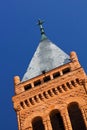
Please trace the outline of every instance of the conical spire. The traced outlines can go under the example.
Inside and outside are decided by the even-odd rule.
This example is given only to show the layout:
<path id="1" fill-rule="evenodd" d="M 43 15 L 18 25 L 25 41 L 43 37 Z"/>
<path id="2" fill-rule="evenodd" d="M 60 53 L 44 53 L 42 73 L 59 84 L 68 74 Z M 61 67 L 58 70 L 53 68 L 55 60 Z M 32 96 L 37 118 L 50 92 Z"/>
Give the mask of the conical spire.
<path id="1" fill-rule="evenodd" d="M 41 75 L 44 71 L 46 72 L 51 70 L 55 68 L 65 64 L 71 61 L 68 59 L 70 59 L 68 55 L 62 50 L 53 43 L 46 37 L 43 26 L 42 27 L 43 21 L 39 20 L 38 23 L 39 27 L 40 25 L 41 36 L 41 40 L 37 48 L 31 61 L 29 65 L 28 66 L 27 70 L 23 77 L 22 81 L 26 81 L 27 80 L 35 77 Z"/>

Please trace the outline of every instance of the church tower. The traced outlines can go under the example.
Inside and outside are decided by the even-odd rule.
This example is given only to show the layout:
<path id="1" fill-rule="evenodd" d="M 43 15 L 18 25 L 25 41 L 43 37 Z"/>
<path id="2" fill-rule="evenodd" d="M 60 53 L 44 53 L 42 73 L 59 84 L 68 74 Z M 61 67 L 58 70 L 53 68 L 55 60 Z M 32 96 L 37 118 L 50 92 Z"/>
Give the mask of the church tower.
<path id="1" fill-rule="evenodd" d="M 14 79 L 15 95 L 12 97 L 13 105 L 17 115 L 18 125 L 18 130 L 87 130 L 87 76 L 80 64 L 78 60 L 78 58 L 75 52 L 74 51 L 69 54 L 71 55 L 68 55 L 62 50 L 49 40 L 45 34 L 43 26 L 42 27 L 43 22 L 39 19 L 38 24 L 40 27 L 41 35 L 41 39 L 39 44 L 29 65 L 26 72 L 23 77 L 23 78 L 20 82 L 20 80 L 19 76 L 15 76 Z"/>

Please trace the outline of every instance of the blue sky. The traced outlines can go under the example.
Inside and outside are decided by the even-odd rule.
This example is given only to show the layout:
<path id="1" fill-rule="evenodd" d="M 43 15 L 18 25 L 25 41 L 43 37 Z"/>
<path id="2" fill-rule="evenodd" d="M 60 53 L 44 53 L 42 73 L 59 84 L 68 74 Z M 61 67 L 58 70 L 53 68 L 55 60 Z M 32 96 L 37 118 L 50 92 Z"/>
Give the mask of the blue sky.
<path id="1" fill-rule="evenodd" d="M 40 39 L 40 33 L 39 28 L 37 25 L 37 21 L 39 18 L 45 21 L 44 25 L 45 31 L 49 39 L 57 45 L 62 49 L 68 54 L 73 50 L 77 52 L 81 65 L 83 66 L 86 72 L 87 72 L 87 57 L 86 59 L 87 51 L 87 0 L 4 0 L 0 1 L 0 100 L 1 103 L 0 108 L 0 130 L 17 130 L 17 125 L 16 114 L 14 110 L 13 111 L 12 99 L 11 99 L 14 94 L 14 89 L 13 78 L 15 75 L 19 75 L 21 80 L 33 55 L 39 43 Z"/>

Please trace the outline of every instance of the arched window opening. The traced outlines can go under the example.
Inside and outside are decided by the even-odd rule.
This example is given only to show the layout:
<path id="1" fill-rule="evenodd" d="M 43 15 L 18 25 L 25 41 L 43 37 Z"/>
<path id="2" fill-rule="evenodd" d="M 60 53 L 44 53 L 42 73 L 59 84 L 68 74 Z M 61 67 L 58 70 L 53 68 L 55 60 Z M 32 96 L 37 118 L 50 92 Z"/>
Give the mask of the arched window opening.
<path id="1" fill-rule="evenodd" d="M 60 93 L 62 93 L 62 91 L 61 86 L 58 86 L 57 88 Z"/>
<path id="2" fill-rule="evenodd" d="M 48 99 L 49 98 L 49 94 L 47 92 L 43 92 L 44 97 Z"/>
<path id="3" fill-rule="evenodd" d="M 31 97 L 29 100 L 32 105 L 34 105 L 35 104 L 33 99 Z"/>
<path id="4" fill-rule="evenodd" d="M 37 94 L 35 97 L 34 95 L 34 98 L 35 102 L 39 102 L 39 98 Z"/>
<path id="5" fill-rule="evenodd" d="M 53 110 L 50 114 L 50 118 L 52 126 L 52 130 L 65 130 L 64 127 L 63 121 L 61 116 L 58 110 Z"/>
<path id="6" fill-rule="evenodd" d="M 24 109 L 25 108 L 24 103 L 25 102 L 20 102 L 21 107 Z"/>
<path id="7" fill-rule="evenodd" d="M 26 106 L 29 106 L 29 104 L 28 100 L 23 101 L 25 102 Z"/>
<path id="8" fill-rule="evenodd" d="M 83 116 L 79 107 L 77 103 L 72 103 L 68 106 L 68 110 L 69 116 L 71 121 L 72 127 L 73 130 L 86 130 L 86 127 L 84 121 Z"/>
<path id="9" fill-rule="evenodd" d="M 57 92 L 55 88 L 52 89 L 53 93 L 57 95 Z"/>
<path id="10" fill-rule="evenodd" d="M 67 82 L 66 85 L 67 85 L 69 89 L 73 89 L 72 88 L 69 82 Z"/>
<path id="11" fill-rule="evenodd" d="M 76 81 L 79 85 L 80 83 L 80 82 L 78 78 L 77 77 Z"/>
<path id="12" fill-rule="evenodd" d="M 53 97 L 53 94 L 51 90 L 48 90 L 48 94 L 52 97 Z"/>
<path id="13" fill-rule="evenodd" d="M 62 87 L 64 91 L 67 91 L 67 87 L 63 84 L 62 83 Z"/>
<path id="14" fill-rule="evenodd" d="M 71 84 L 75 87 L 76 86 L 74 81 L 72 79 Z"/>
<path id="15" fill-rule="evenodd" d="M 44 96 L 41 94 L 39 94 L 39 96 L 40 100 L 44 100 Z"/>
<path id="16" fill-rule="evenodd" d="M 42 120 L 42 118 L 41 117 L 37 117 L 33 119 L 32 124 L 33 130 L 45 130 Z"/>

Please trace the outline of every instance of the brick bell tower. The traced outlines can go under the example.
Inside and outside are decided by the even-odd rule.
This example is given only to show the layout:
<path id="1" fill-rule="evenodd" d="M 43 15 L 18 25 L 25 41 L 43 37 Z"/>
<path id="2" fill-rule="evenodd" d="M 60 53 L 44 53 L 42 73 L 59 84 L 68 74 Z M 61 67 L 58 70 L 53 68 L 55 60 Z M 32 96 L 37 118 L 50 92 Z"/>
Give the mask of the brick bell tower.
<path id="1" fill-rule="evenodd" d="M 87 130 L 87 76 L 80 64 L 78 60 L 77 56 L 75 52 L 71 52 L 69 57 L 64 51 L 63 51 L 53 43 L 49 40 L 45 34 L 43 26 L 42 27 L 43 22 L 39 19 L 38 24 L 40 26 L 41 36 L 41 40 L 37 49 L 34 55 L 22 80 L 21 82 L 19 76 L 15 76 L 14 79 L 15 95 L 12 97 L 13 105 L 17 115 L 18 125 L 18 130 Z"/>

